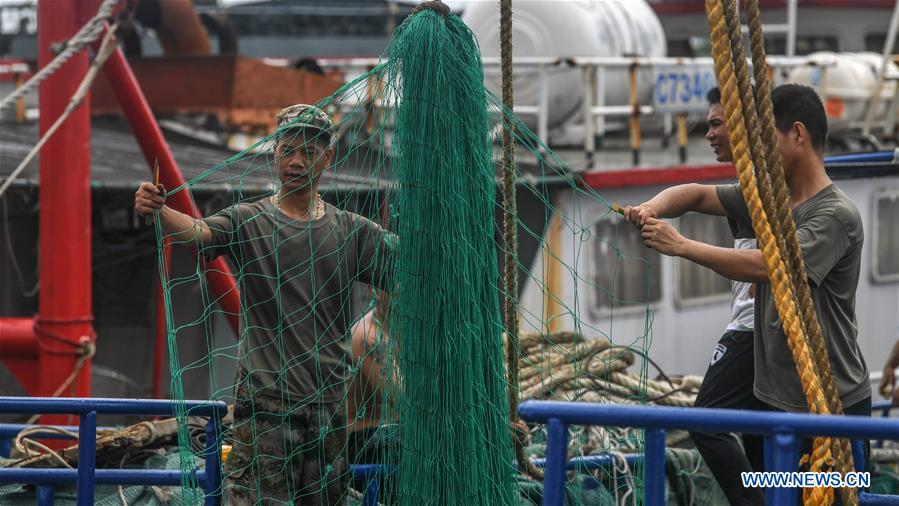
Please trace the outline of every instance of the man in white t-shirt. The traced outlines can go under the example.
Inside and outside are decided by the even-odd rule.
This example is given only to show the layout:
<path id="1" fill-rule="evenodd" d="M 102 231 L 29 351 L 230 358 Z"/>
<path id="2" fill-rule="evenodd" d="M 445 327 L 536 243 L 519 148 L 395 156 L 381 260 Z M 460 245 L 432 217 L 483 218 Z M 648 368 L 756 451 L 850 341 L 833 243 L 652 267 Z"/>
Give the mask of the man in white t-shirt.
<path id="1" fill-rule="evenodd" d="M 732 281 L 731 320 L 714 348 L 706 374 L 694 405 L 705 408 L 748 409 L 765 409 L 763 404 L 754 397 L 754 305 L 755 287 L 753 283 Z M 750 505 L 765 504 L 762 488 L 743 488 L 740 472 L 763 469 L 764 459 L 763 438 L 755 435 L 742 435 L 743 449 L 735 437 L 728 433 L 690 433 L 694 443 L 732 505 Z M 733 158 L 719 89 L 714 87 L 706 96 L 709 102 L 707 138 L 719 162 L 733 163 Z M 754 237 L 735 236 L 735 249 L 757 249 L 757 243 Z"/>
<path id="2" fill-rule="evenodd" d="M 755 284 L 732 281 L 731 320 L 715 347 L 706 373 L 694 406 L 706 408 L 749 409 L 765 409 L 753 394 L 754 376 L 754 306 Z M 727 433 L 703 433 L 693 432 L 691 436 L 695 445 L 732 505 L 744 505 L 765 504 L 761 488 L 743 488 L 739 473 L 747 471 L 747 461 L 752 470 L 762 470 L 764 462 L 764 447 L 762 436 L 746 434 L 741 435 L 743 450 L 734 435 Z M 749 238 L 735 238 L 735 249 L 757 249 L 756 240 Z"/>

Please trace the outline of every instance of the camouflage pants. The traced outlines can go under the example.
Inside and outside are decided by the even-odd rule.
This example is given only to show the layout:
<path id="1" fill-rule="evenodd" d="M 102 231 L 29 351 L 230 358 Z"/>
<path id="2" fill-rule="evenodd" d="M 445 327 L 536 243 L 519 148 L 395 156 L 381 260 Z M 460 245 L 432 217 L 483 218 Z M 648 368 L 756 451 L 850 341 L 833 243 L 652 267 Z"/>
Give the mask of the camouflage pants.
<path id="1" fill-rule="evenodd" d="M 346 437 L 344 416 L 338 405 L 310 404 L 290 411 L 289 415 L 284 415 L 280 399 L 258 395 L 251 399 L 247 391 L 246 381 L 240 381 L 236 393 L 234 416 L 234 444 L 225 466 L 226 504 L 235 506 L 275 504 L 341 506 L 345 503 L 349 475 L 345 455 Z"/>

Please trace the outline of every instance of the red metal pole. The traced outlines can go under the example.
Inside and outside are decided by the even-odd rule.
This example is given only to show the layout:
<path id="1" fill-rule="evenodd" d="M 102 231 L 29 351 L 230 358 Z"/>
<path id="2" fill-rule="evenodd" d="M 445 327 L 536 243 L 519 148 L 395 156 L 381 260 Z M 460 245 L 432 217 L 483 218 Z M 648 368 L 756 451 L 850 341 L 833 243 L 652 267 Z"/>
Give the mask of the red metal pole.
<path id="1" fill-rule="evenodd" d="M 43 148 L 40 157 L 40 247 L 39 263 L 40 275 L 39 311 L 34 329 L 40 342 L 38 395 L 48 396 L 53 394 L 73 371 L 82 348 L 82 340 L 94 340 L 92 305 L 91 206 L 90 181 L 90 105 L 88 96 Z M 39 66 L 43 67 L 55 57 L 51 48 L 68 40 L 95 11 L 96 0 L 59 1 L 38 0 L 38 28 Z M 53 124 L 64 110 L 88 69 L 88 55 L 83 51 L 74 56 L 40 86 L 39 93 L 41 135 Z M 90 397 L 90 380 L 91 362 L 86 360 L 70 388 L 60 394 Z M 64 423 L 63 416 L 48 416 L 43 418 L 43 423 Z"/>
<path id="2" fill-rule="evenodd" d="M 126 118 L 150 167 L 158 160 L 161 183 L 170 190 L 184 184 L 185 181 L 158 125 L 150 107 L 121 49 L 117 49 L 104 65 L 104 72 Z M 231 270 L 221 257 L 210 262 L 205 270 L 206 279 L 217 301 L 226 312 L 235 334 L 239 334 L 239 314 L 240 310 L 239 295 Z M 195 217 L 202 216 L 188 191 L 182 191 L 168 197 L 167 204 L 172 208 Z"/>
<path id="3" fill-rule="evenodd" d="M 164 288 L 161 282 L 157 285 L 156 310 L 156 320 L 154 354 L 151 394 L 153 398 L 162 398 L 162 375 L 163 363 L 165 356 L 165 349 L 167 341 L 167 326 L 164 302 Z M 171 260 L 171 245 L 168 240 L 164 240 L 164 265 L 167 270 Z"/>

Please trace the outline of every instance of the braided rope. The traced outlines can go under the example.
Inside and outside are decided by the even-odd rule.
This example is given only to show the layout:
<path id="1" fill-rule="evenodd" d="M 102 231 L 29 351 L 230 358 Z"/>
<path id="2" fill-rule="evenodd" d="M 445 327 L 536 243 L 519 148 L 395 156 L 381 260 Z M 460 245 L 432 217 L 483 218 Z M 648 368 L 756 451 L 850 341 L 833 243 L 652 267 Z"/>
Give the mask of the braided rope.
<path id="1" fill-rule="evenodd" d="M 759 95 L 759 111 L 762 121 L 762 134 L 767 151 L 768 165 L 773 180 L 774 196 L 778 206 L 784 210 L 779 218 L 782 224 L 787 255 L 794 266 L 791 270 L 800 310 L 817 365 L 817 369 L 824 384 L 826 396 L 831 413 L 843 414 L 843 406 L 833 378 L 829 354 L 815 310 L 807 280 L 804 262 L 796 236 L 796 231 L 789 205 L 789 196 L 782 164 L 777 147 L 777 138 L 775 134 L 775 123 L 770 95 L 767 91 L 770 86 L 758 0 L 747 0 L 746 8 L 749 27 L 755 80 L 759 89 L 766 91 Z M 849 439 L 841 438 L 836 440 L 834 455 L 838 471 L 843 475 L 854 470 L 854 461 Z M 858 504 L 857 490 L 849 486 L 839 490 L 843 504 L 852 505 Z"/>
<path id="2" fill-rule="evenodd" d="M 517 419 L 517 398 L 519 346 L 518 339 L 518 324 L 516 303 L 517 293 L 517 241 L 515 224 L 516 202 L 515 196 L 514 133 L 514 124 L 504 121 L 502 136 L 503 151 L 504 263 L 504 327 L 509 337 L 508 356 L 509 406 L 511 419 Z M 507 110 L 513 110 L 512 54 L 511 25 L 512 21 L 511 0 L 500 0 L 500 19 L 502 100 Z"/>
<path id="3" fill-rule="evenodd" d="M 785 329 L 790 347 L 810 410 L 814 413 L 825 414 L 829 411 L 819 379 L 816 373 L 809 348 L 802 331 L 802 323 L 797 314 L 797 310 L 790 286 L 791 282 L 778 245 L 761 202 L 752 163 L 749 156 L 748 139 L 742 112 L 742 101 L 737 89 L 735 73 L 731 65 L 733 59 L 729 45 L 726 23 L 721 0 L 705 0 L 706 9 L 711 33 L 712 51 L 716 73 L 722 93 L 722 104 L 724 108 L 742 193 L 750 211 L 753 227 L 761 248 L 773 291 L 776 305 Z M 833 489 L 816 488 L 811 491 L 811 498 L 815 504 L 831 504 L 833 500 Z M 814 460 L 830 459 L 830 447 L 820 444 Z"/>
<path id="4" fill-rule="evenodd" d="M 833 378 L 829 355 L 816 313 L 805 273 L 805 265 L 796 236 L 796 230 L 789 204 L 789 191 L 777 145 L 773 107 L 769 92 L 770 86 L 758 0 L 747 0 L 746 7 L 752 53 L 754 75 L 758 91 L 758 112 L 761 122 L 763 144 L 766 148 L 767 168 L 771 176 L 775 205 L 780 211 L 777 217 L 784 242 L 782 246 L 788 261 L 800 312 L 820 377 L 824 386 L 826 399 L 831 413 L 843 414 L 843 406 Z M 834 455 L 838 469 L 843 474 L 855 470 L 850 443 L 846 438 L 837 439 Z M 853 505 L 858 503 L 856 491 L 851 486 L 840 489 L 843 504 Z"/>
<path id="5" fill-rule="evenodd" d="M 428 9 L 432 10 L 443 16 L 448 16 L 451 12 L 450 8 L 446 4 L 439 0 L 432 0 L 430 1 L 425 1 L 421 3 L 415 7 L 410 15 L 413 15 L 423 10 Z"/>
<path id="6" fill-rule="evenodd" d="M 786 252 L 781 217 L 781 208 L 775 205 L 772 186 L 769 175 L 768 166 L 770 151 L 766 151 L 762 144 L 755 99 L 753 94 L 745 52 L 736 0 L 724 0 L 724 13 L 733 59 L 733 64 L 739 93 L 741 97 L 743 114 L 748 136 L 750 152 L 758 182 L 758 189 L 763 207 L 768 216 L 778 218 L 770 223 L 779 248 L 782 252 Z M 785 264 L 791 272 L 794 266 L 791 262 L 791 258 L 784 258 Z"/>
<path id="7" fill-rule="evenodd" d="M 767 160 L 766 167 L 770 173 L 770 185 L 774 192 L 775 208 L 779 210 L 777 218 L 777 226 L 781 228 L 783 235 L 783 247 L 793 280 L 804 324 L 816 357 L 820 375 L 825 379 L 824 386 L 827 391 L 828 402 L 832 412 L 838 414 L 842 414 L 842 405 L 832 380 L 831 366 L 819 323 L 815 313 L 805 272 L 804 260 L 796 237 L 796 228 L 790 211 L 789 194 L 781 159 L 778 153 L 772 102 L 768 91 L 769 85 L 757 0 L 754 3 L 750 0 L 747 9 L 754 5 L 754 15 L 749 14 L 753 58 L 754 76 L 760 92 L 758 96 L 758 109 L 761 122 L 762 144 L 767 147 L 765 155 Z"/>
<path id="8" fill-rule="evenodd" d="M 786 184 L 784 171 L 777 147 L 777 140 L 771 99 L 769 93 L 760 93 L 758 99 L 759 113 L 761 120 L 763 143 L 766 147 L 767 167 L 770 172 L 777 207 L 783 210 L 783 216 L 778 218 L 785 234 L 785 243 L 788 260 L 794 267 L 791 272 L 799 301 L 799 305 L 810 340 L 819 363 L 819 371 L 823 377 L 831 377 L 831 366 L 819 323 L 815 313 L 805 272 L 804 260 L 796 238 L 796 228 L 789 210 L 789 190 Z M 769 85 L 762 30 L 757 0 L 747 0 L 747 5 L 755 80 L 759 89 L 767 91 Z M 828 392 L 828 400 L 832 413 L 842 414 L 842 404 L 832 381 L 824 385 Z"/>
<path id="9" fill-rule="evenodd" d="M 98 52 L 81 82 L 64 110 L 53 124 L 43 135 L 20 163 L 0 185 L 0 197 L 1 199 L 13 182 L 23 171 L 70 115 L 75 110 L 83 103 L 83 99 L 87 96 L 96 77 L 101 67 L 117 48 L 115 33 L 117 24 L 111 27 L 104 37 Z"/>
<path id="10" fill-rule="evenodd" d="M 519 362 L 518 287 L 517 270 L 518 266 L 517 211 L 517 201 L 515 184 L 516 170 L 514 155 L 514 124 L 506 120 L 503 125 L 502 137 L 503 151 L 503 206 L 504 210 L 503 225 L 504 247 L 504 290 L 505 294 L 503 310 L 504 328 L 508 337 L 507 356 L 507 371 L 509 414 L 515 431 L 518 418 L 517 412 L 519 389 Z M 500 40 L 502 95 L 504 107 L 509 111 L 513 111 L 514 101 L 513 97 L 512 48 L 512 0 L 500 0 Z M 515 453 L 519 466 L 537 479 L 542 479 L 543 473 L 531 461 L 526 454 L 520 438 L 515 438 Z"/>
<path id="11" fill-rule="evenodd" d="M 65 49 L 26 82 L 0 101 L 0 118 L 3 111 L 14 104 L 16 100 L 22 97 L 54 73 L 68 60 L 82 49 L 96 40 L 102 32 L 105 20 L 112 15 L 113 10 L 120 0 L 104 0 L 98 9 L 97 14 L 82 27 L 65 45 Z"/>
<path id="12" fill-rule="evenodd" d="M 800 313 L 824 389 L 825 397 L 831 413 L 843 414 L 843 406 L 831 369 L 830 358 L 805 274 L 805 265 L 796 235 L 796 229 L 789 203 L 789 193 L 775 134 L 774 108 L 771 102 L 770 87 L 761 18 L 758 0 L 748 0 L 746 4 L 746 15 L 749 27 L 749 36 L 752 49 L 752 61 L 756 85 L 758 89 L 758 113 L 761 118 L 762 140 L 766 148 L 767 169 L 771 175 L 775 206 L 779 211 L 776 216 L 783 242 L 781 246 L 786 256 Z M 855 469 L 849 439 L 841 438 L 832 443 L 837 468 L 842 475 Z M 843 487 L 839 490 L 843 504 L 852 505 L 859 504 L 855 488 Z"/>
<path id="13" fill-rule="evenodd" d="M 789 205 L 786 185 L 783 179 L 783 170 L 775 138 L 767 151 L 763 148 L 755 99 L 752 92 L 736 0 L 724 0 L 724 9 L 739 91 L 742 98 L 743 111 L 750 142 L 750 149 L 755 166 L 761 200 L 767 216 L 776 218 L 770 224 L 783 255 L 786 267 L 791 276 L 791 294 L 798 302 L 803 330 L 811 347 L 817 373 L 823 386 L 830 413 L 842 413 L 842 408 L 831 372 L 829 359 L 811 299 L 793 220 Z M 822 458 L 824 452 L 822 446 L 829 445 L 836 461 L 842 465 L 849 463 L 848 471 L 853 470 L 851 448 L 847 439 L 816 438 L 811 471 L 821 471 L 826 463 Z M 772 183 L 769 173 L 773 161 L 779 169 L 780 183 Z M 770 97 L 766 83 L 758 88 L 759 96 L 764 95 L 770 106 Z M 772 114 L 766 127 L 771 127 L 768 133 L 774 138 L 774 123 Z M 756 74 L 760 70 L 767 76 L 766 68 L 756 66 Z M 803 301 L 800 295 L 804 289 L 809 301 Z"/>

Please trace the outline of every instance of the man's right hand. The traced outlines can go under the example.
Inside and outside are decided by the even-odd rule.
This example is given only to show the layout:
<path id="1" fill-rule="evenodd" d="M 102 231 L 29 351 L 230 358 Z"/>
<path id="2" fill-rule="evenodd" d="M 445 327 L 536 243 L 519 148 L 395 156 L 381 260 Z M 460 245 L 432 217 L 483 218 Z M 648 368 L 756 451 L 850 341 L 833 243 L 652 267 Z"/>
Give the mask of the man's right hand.
<path id="1" fill-rule="evenodd" d="M 637 226 L 642 228 L 650 218 L 658 218 L 657 213 L 650 207 L 641 204 L 637 206 L 628 206 L 624 208 L 624 217 L 633 223 Z"/>
<path id="2" fill-rule="evenodd" d="M 142 182 L 135 194 L 135 211 L 142 216 L 147 216 L 152 215 L 153 211 L 161 209 L 165 204 L 166 200 L 165 195 L 165 188 L 161 185 L 156 186 L 149 182 Z"/>

